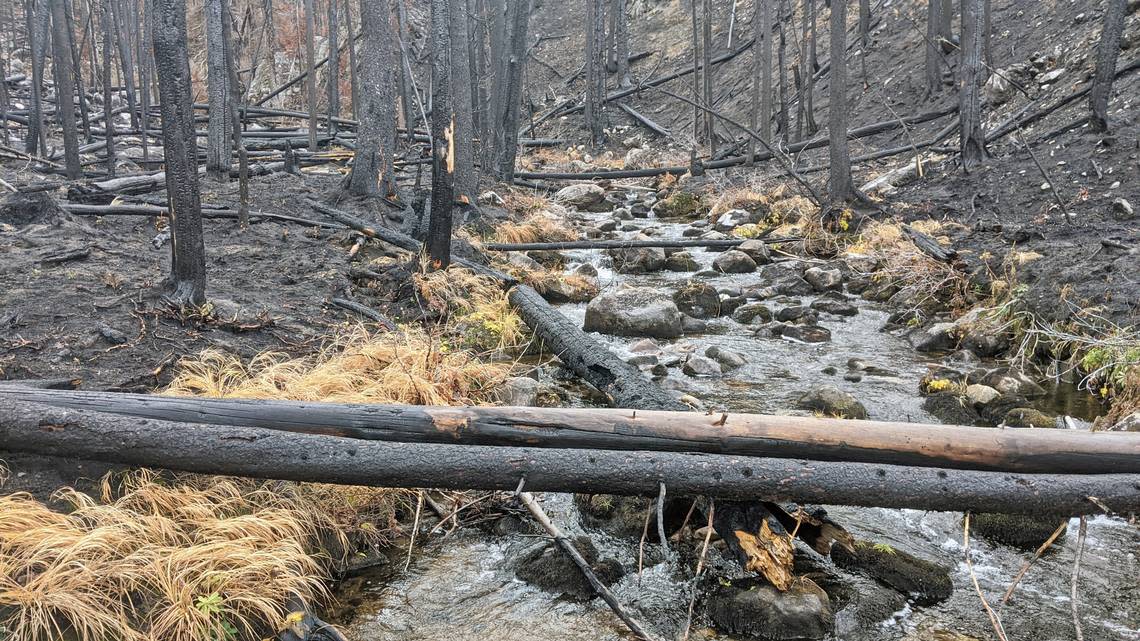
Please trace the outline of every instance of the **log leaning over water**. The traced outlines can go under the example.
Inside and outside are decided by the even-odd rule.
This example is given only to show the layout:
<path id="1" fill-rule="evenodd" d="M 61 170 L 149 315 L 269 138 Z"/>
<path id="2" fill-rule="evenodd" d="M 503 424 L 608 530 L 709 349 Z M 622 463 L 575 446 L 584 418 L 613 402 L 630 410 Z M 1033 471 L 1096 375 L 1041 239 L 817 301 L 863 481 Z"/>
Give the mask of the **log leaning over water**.
<path id="1" fill-rule="evenodd" d="M 1088 433 L 1067 430 L 1007 429 L 846 420 L 817 417 L 567 408 L 495 407 L 430 407 L 156 396 L 99 392 L 26 389 L 0 386 L 0 398 L 85 410 L 163 420 L 270 429 L 359 439 L 418 443 L 717 454 L 1008 472 L 1076 474 L 1140 473 L 1140 435 L 1123 432 Z M 633 393 L 621 388 L 627 399 Z"/>
<path id="2" fill-rule="evenodd" d="M 656 496 L 663 481 L 672 496 L 710 496 L 724 499 L 790 501 L 817 504 L 871 506 L 948 511 L 1085 514 L 1102 512 L 1101 504 L 1116 512 L 1140 512 L 1140 475 L 1034 475 L 849 463 L 836 463 L 700 454 L 389 443 L 259 429 L 172 422 L 47 406 L 4 397 L 0 399 L 0 450 L 211 474 L 355 485 L 457 489 L 514 490 L 524 476 L 528 490 Z"/>

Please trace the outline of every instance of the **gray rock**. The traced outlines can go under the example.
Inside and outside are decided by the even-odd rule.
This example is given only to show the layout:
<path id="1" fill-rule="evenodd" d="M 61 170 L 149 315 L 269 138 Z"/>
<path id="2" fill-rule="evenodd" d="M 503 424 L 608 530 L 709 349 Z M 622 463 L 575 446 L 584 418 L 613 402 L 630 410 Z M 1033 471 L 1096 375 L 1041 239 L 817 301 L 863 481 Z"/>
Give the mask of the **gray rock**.
<path id="1" fill-rule="evenodd" d="M 828 298 L 821 298 L 811 303 L 810 307 L 815 310 L 839 316 L 853 316 L 858 313 L 858 309 L 854 304 L 839 300 Z"/>
<path id="2" fill-rule="evenodd" d="M 623 248 L 608 250 L 608 254 L 612 257 L 615 270 L 620 273 L 635 274 L 647 273 L 660 271 L 666 267 L 666 256 L 663 248 Z M 639 233 L 634 239 L 647 241 L 649 237 Z"/>
<path id="3" fill-rule="evenodd" d="M 685 363 L 682 368 L 682 372 L 691 377 L 718 377 L 722 375 L 721 365 L 717 362 L 709 358 L 698 355 L 692 355 Z"/>
<path id="4" fill-rule="evenodd" d="M 737 249 L 751 257 L 757 265 L 762 265 L 771 263 L 770 249 L 764 241 L 755 239 L 751 239 L 743 242 Z"/>
<path id="5" fill-rule="evenodd" d="M 724 273 L 750 273 L 756 271 L 757 265 L 755 261 L 747 254 L 738 250 L 730 250 L 723 253 L 716 258 L 713 263 L 713 268 L 717 271 Z"/>
<path id="6" fill-rule="evenodd" d="M 741 367 L 747 363 L 747 359 L 742 355 L 733 351 L 720 348 L 716 346 L 711 346 L 705 350 L 705 356 L 713 359 L 719 363 L 723 371 L 727 371 Z"/>
<path id="7" fill-rule="evenodd" d="M 1123 198 L 1117 198 L 1113 200 L 1112 207 L 1113 216 L 1118 220 L 1125 221 L 1135 218 L 1134 208 L 1129 201 Z"/>
<path id="8" fill-rule="evenodd" d="M 652 339 L 646 338 L 632 343 L 628 348 L 631 353 L 655 353 L 660 351 L 661 349 L 658 343 Z"/>
<path id="9" fill-rule="evenodd" d="M 1022 396 L 1028 398 L 1035 398 L 1046 395 L 1046 390 L 1035 381 L 1023 373 L 1017 372 L 1003 372 L 999 370 L 986 377 L 984 382 L 1004 395 Z"/>
<path id="10" fill-rule="evenodd" d="M 732 209 L 721 214 L 717 219 L 715 223 L 715 228 L 719 231 L 729 232 L 738 226 L 749 222 L 751 217 L 747 211 L 740 209 Z"/>
<path id="11" fill-rule="evenodd" d="M 819 267 L 812 267 L 804 271 L 803 278 L 817 291 L 822 292 L 842 289 L 842 273 L 837 269 L 826 269 Z"/>
<path id="12" fill-rule="evenodd" d="M 653 366 L 658 364 L 658 357 L 653 354 L 639 354 L 625 359 L 627 363 L 639 367 L 647 366 L 648 367 Z"/>
<path id="13" fill-rule="evenodd" d="M 1140 432 L 1140 411 L 1133 413 L 1130 415 L 1119 421 L 1110 428 L 1111 431 Z"/>
<path id="14" fill-rule="evenodd" d="M 618 220 L 612 219 L 599 223 L 596 228 L 600 232 L 611 232 L 615 231 L 618 227 Z"/>
<path id="15" fill-rule="evenodd" d="M 834 625 L 834 617 L 828 596 L 819 586 L 806 577 L 799 580 L 787 592 L 781 592 L 761 579 L 741 579 L 716 586 L 708 598 L 707 613 L 715 628 L 722 633 L 738 638 L 765 641 L 817 640 L 828 636 Z"/>
<path id="16" fill-rule="evenodd" d="M 742 324 L 748 324 L 753 322 L 753 320 L 758 319 L 762 322 L 770 322 L 773 317 L 772 313 L 768 307 L 761 303 L 747 303 L 737 308 L 732 314 L 732 319 Z"/>
<path id="17" fill-rule="evenodd" d="M 825 385 L 814 388 L 802 396 L 797 402 L 797 407 L 839 417 L 854 419 L 868 419 L 868 414 L 864 406 L 852 395 L 833 386 Z"/>
<path id="18" fill-rule="evenodd" d="M 666 271 L 677 272 L 696 272 L 700 267 L 690 253 L 686 251 L 680 251 L 667 256 L 664 267 Z"/>
<path id="19" fill-rule="evenodd" d="M 538 381 L 527 377 L 513 377 L 506 380 L 496 392 L 500 403 L 510 406 L 523 407 L 531 407 L 537 404 L 540 385 Z"/>
<path id="20" fill-rule="evenodd" d="M 574 273 L 581 276 L 596 278 L 599 274 L 598 270 L 592 264 L 584 263 L 574 268 Z"/>
<path id="21" fill-rule="evenodd" d="M 633 287 L 606 291 L 596 297 L 587 305 L 583 330 L 623 336 L 640 336 L 658 338 L 676 338 L 682 335 L 682 316 L 676 305 L 665 292 L 650 288 Z"/>
<path id="22" fill-rule="evenodd" d="M 590 183 L 580 183 L 562 188 L 554 195 L 554 201 L 581 209 L 589 209 L 598 205 L 604 201 L 605 193 L 603 187 Z"/>
<path id="23" fill-rule="evenodd" d="M 718 291 L 709 284 L 696 281 L 689 281 L 673 294 L 673 301 L 681 312 L 695 318 L 704 319 L 714 318 L 720 315 L 720 297 Z"/>
<path id="24" fill-rule="evenodd" d="M 805 343 L 818 343 L 829 342 L 831 339 L 831 331 L 824 327 L 816 325 L 793 325 L 785 324 L 774 329 L 775 332 L 778 328 L 779 335 L 785 338 Z"/>
<path id="25" fill-rule="evenodd" d="M 1002 422 L 1009 427 L 1019 427 L 1052 428 L 1056 426 L 1056 417 L 1052 416 L 1034 408 L 1015 408 L 1009 411 Z"/>
<path id="26" fill-rule="evenodd" d="M 976 406 L 981 406 L 986 405 L 994 401 L 1000 396 L 1000 392 L 993 388 L 986 385 L 978 384 L 972 384 L 967 386 L 966 391 L 966 396 L 970 402 Z"/>
<path id="27" fill-rule="evenodd" d="M 948 351 L 954 349 L 957 345 L 958 340 L 954 333 L 956 327 L 954 323 L 944 322 L 932 324 L 915 332 L 910 336 L 911 343 L 918 352 L 931 352 Z"/>
<path id="28" fill-rule="evenodd" d="M 776 320 L 783 322 L 788 322 L 797 320 L 803 317 L 807 311 L 808 308 L 798 305 L 794 305 L 779 310 L 775 316 Z"/>
<path id="29" fill-rule="evenodd" d="M 701 334 L 707 332 L 708 326 L 707 321 L 684 314 L 682 316 L 682 332 L 687 335 L 694 334 Z"/>

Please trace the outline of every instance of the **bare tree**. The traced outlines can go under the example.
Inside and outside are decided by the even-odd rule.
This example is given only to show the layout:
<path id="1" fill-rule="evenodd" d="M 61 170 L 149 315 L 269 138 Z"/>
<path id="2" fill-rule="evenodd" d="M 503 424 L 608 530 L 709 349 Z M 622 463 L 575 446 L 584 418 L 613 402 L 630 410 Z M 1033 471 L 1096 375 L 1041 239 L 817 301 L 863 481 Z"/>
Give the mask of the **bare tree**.
<path id="1" fill-rule="evenodd" d="M 778 83 L 779 91 L 779 108 L 777 112 L 777 127 L 782 141 L 786 143 L 789 138 L 789 109 L 788 86 L 786 52 L 786 31 L 783 16 L 786 12 L 786 0 L 779 0 L 777 14 L 780 18 L 777 23 L 778 44 L 777 49 L 777 67 L 779 71 Z"/>
<path id="2" fill-rule="evenodd" d="M 308 134 L 310 151 L 317 152 L 317 100 L 316 77 L 315 34 L 315 13 L 313 0 L 304 0 L 305 34 L 306 66 L 308 72 L 306 76 L 306 89 L 308 108 Z"/>
<path id="3" fill-rule="evenodd" d="M 49 9 L 44 4 L 46 0 L 25 0 L 25 16 L 32 71 L 31 96 L 28 131 L 25 143 L 25 151 L 30 154 L 35 154 L 41 150 L 47 154 L 46 133 L 43 121 L 43 73 L 48 43 L 48 27 L 50 23 Z"/>
<path id="4" fill-rule="evenodd" d="M 477 177 L 474 166 L 472 141 L 474 136 L 473 111 L 469 40 L 469 26 L 465 0 L 448 0 L 450 16 L 450 46 L 451 94 L 455 119 L 454 137 L 455 141 L 455 196 L 473 203 L 477 197 Z"/>
<path id="5" fill-rule="evenodd" d="M 202 305 L 205 301 L 206 273 L 196 146 L 191 96 L 191 79 L 188 59 L 185 0 L 149 0 L 152 11 L 152 34 L 162 118 L 162 129 L 166 184 L 171 218 L 172 246 L 172 264 L 168 299 L 177 306 Z"/>
<path id="6" fill-rule="evenodd" d="M 953 21 L 954 11 L 954 0 L 941 0 L 940 6 L 941 10 L 941 15 L 939 21 L 939 32 L 942 50 L 947 53 L 953 52 L 954 48 Z"/>
<path id="7" fill-rule="evenodd" d="M 225 15 L 224 0 L 204 0 L 207 56 L 207 84 L 208 110 L 206 168 L 207 176 L 216 181 L 228 181 L 231 164 L 231 139 L 232 115 L 230 111 L 229 87 L 230 81 L 224 35 L 224 20 L 229 18 Z"/>
<path id="8" fill-rule="evenodd" d="M 630 77 L 629 60 L 630 53 L 629 32 L 629 24 L 627 0 L 613 0 L 611 5 L 613 32 L 613 54 L 616 64 L 616 72 L 619 86 L 623 88 L 629 87 L 633 84 Z"/>
<path id="9" fill-rule="evenodd" d="M 940 60 L 941 54 L 939 48 L 941 21 L 941 10 L 942 0 L 927 0 L 927 23 L 925 55 L 925 74 L 927 94 L 930 98 L 941 91 L 942 84 Z"/>
<path id="10" fill-rule="evenodd" d="M 112 80 L 111 76 L 112 68 L 111 27 L 112 23 L 110 6 L 111 0 L 102 0 L 100 20 L 103 32 L 102 51 L 102 92 L 104 107 L 104 118 L 107 159 L 106 164 L 108 176 L 114 177 L 116 170 L 116 159 L 114 123 L 112 116 Z"/>
<path id="11" fill-rule="evenodd" d="M 129 42 L 129 37 L 127 33 L 125 13 L 125 0 L 118 0 L 112 5 L 115 24 L 115 36 L 122 75 L 122 80 L 125 91 L 132 127 L 139 127 L 138 103 L 134 76 L 136 69 L 133 52 Z"/>
<path id="12" fill-rule="evenodd" d="M 987 158 L 984 132 L 981 126 L 981 87 L 985 79 L 981 62 L 982 44 L 981 32 L 982 26 L 982 0 L 962 0 L 962 26 L 961 59 L 959 74 L 959 98 L 960 150 L 963 169 L 968 172 Z"/>
<path id="13" fill-rule="evenodd" d="M 351 9 L 350 0 L 344 0 L 343 11 L 348 35 L 346 45 L 348 52 L 348 61 L 350 84 L 351 111 L 353 119 L 358 119 L 358 96 L 357 73 L 356 34 L 353 21 L 353 13 Z"/>
<path id="14" fill-rule="evenodd" d="M 65 27 L 74 79 L 74 88 L 77 98 L 76 102 L 81 120 L 85 138 L 87 142 L 91 142 L 91 133 L 85 86 L 83 79 L 82 66 L 82 60 L 80 54 L 80 47 L 75 36 L 75 28 L 76 22 L 71 2 L 67 0 L 64 4 Z"/>
<path id="15" fill-rule="evenodd" d="M 1125 14 L 1126 0 L 1108 0 L 1104 16 L 1101 39 L 1098 45 L 1093 83 L 1090 91 L 1089 106 L 1091 114 L 1091 123 L 1094 129 L 1099 132 L 1107 131 L 1108 127 L 1107 109 L 1114 78 Z"/>
<path id="16" fill-rule="evenodd" d="M 868 77 L 867 64 L 867 60 L 870 44 L 870 35 L 871 13 L 870 0 L 859 0 L 859 16 L 860 54 L 862 72 L 864 89 L 870 88 Z"/>
<path id="17" fill-rule="evenodd" d="M 601 145 L 604 141 L 603 123 L 601 114 L 605 97 L 605 53 L 603 48 L 605 27 L 605 0 L 586 0 L 587 6 L 586 19 L 585 60 L 586 82 L 584 119 L 590 134 L 590 144 L 595 147 Z"/>
<path id="18" fill-rule="evenodd" d="M 847 65 L 844 53 L 846 49 L 846 28 L 847 0 L 831 0 L 830 39 L 831 63 L 828 114 L 829 156 L 830 160 L 828 190 L 829 199 L 833 202 L 849 201 L 857 197 L 852 179 L 847 136 L 848 120 L 846 91 L 847 77 Z"/>
<path id="19" fill-rule="evenodd" d="M 394 192 L 394 178 L 392 174 L 392 152 L 395 142 L 394 59 L 393 44 L 395 40 L 391 23 L 391 6 L 388 0 L 360 0 L 360 18 L 363 37 L 360 52 L 359 91 L 361 104 L 359 109 L 360 123 L 354 160 L 348 180 L 348 192 L 361 196 L 377 194 L 379 180 L 383 183 L 385 194 Z"/>
<path id="20" fill-rule="evenodd" d="M 71 179 L 78 179 L 82 172 L 79 156 L 75 104 L 75 80 L 72 62 L 69 28 L 64 3 L 68 0 L 49 0 L 50 5 L 52 28 L 53 74 L 56 92 L 56 116 L 62 127 L 65 153 L 66 174 Z"/>
<path id="21" fill-rule="evenodd" d="M 692 66 L 693 67 L 691 88 L 693 104 L 693 134 L 696 142 L 700 143 L 702 129 L 700 104 L 701 100 L 700 61 L 700 48 L 699 27 L 697 6 L 698 0 L 690 0 L 692 53 L 693 57 Z"/>
<path id="22" fill-rule="evenodd" d="M 449 0 L 431 0 L 432 70 L 432 178 L 431 207 L 427 246 L 431 269 L 445 269 L 451 264 L 450 247 L 452 231 L 452 214 L 454 206 L 456 140 L 455 135 L 455 116 L 452 103 L 452 52 L 451 37 L 452 21 L 450 15 Z"/>
<path id="23" fill-rule="evenodd" d="M 327 94 L 328 128 L 331 133 L 335 133 L 338 128 L 334 119 L 340 115 L 340 93 L 339 86 L 341 65 L 340 63 L 338 4 L 338 0 L 328 0 L 327 14 L 328 44 L 327 81 Z M 349 33 L 350 41 L 353 35 Z"/>
<path id="24" fill-rule="evenodd" d="M 800 104 L 804 119 L 805 133 L 808 137 L 814 135 L 819 129 L 814 113 L 814 75 L 816 71 L 816 4 L 818 0 L 804 0 L 802 35 L 800 56 L 802 81 L 802 94 Z"/>
<path id="25" fill-rule="evenodd" d="M 704 71 L 703 76 L 703 84 L 704 104 L 708 109 L 704 111 L 705 121 L 705 136 L 710 146 L 711 151 L 714 155 L 716 151 L 715 120 L 713 111 L 715 104 L 713 87 L 714 83 L 714 78 L 712 62 L 712 0 L 703 0 L 702 19 L 702 59 Z"/>
<path id="26" fill-rule="evenodd" d="M 754 0 L 754 13 L 753 22 L 755 33 L 755 41 L 753 53 L 754 69 L 753 69 L 750 125 L 765 141 L 771 140 L 772 94 L 772 8 L 773 0 Z M 752 166 L 755 143 L 750 137 L 747 150 L 748 164 Z"/>
<path id="27" fill-rule="evenodd" d="M 513 181 L 518 144 L 520 110 L 523 72 L 526 55 L 526 44 L 529 22 L 531 0 L 512 0 L 507 17 L 506 42 L 507 54 L 503 60 L 504 66 L 496 74 L 496 83 L 494 93 L 502 95 L 502 113 L 492 125 L 497 132 L 495 174 L 498 179 L 508 183 Z"/>

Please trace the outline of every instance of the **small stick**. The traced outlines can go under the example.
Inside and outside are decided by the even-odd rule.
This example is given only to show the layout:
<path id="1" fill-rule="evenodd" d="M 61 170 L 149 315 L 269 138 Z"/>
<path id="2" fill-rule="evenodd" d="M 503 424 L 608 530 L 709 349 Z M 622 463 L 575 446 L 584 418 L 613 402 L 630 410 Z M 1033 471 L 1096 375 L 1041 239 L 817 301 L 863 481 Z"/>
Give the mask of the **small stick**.
<path id="1" fill-rule="evenodd" d="M 639 544 L 638 563 L 638 578 L 640 586 L 641 575 L 643 567 L 644 552 L 645 544 L 647 539 L 649 523 L 653 512 L 653 505 L 651 504 L 647 506 L 645 517 L 643 524 L 643 530 Z"/>
<path id="2" fill-rule="evenodd" d="M 518 497 L 532 515 L 554 540 L 566 555 L 575 563 L 596 592 L 637 637 L 646 641 L 656 641 L 640 624 L 626 613 L 614 595 L 605 585 L 600 582 L 587 562 L 558 528 L 553 524 L 530 492 L 519 492 Z"/>
<path id="3" fill-rule="evenodd" d="M 423 503 L 424 496 L 422 491 L 417 493 L 417 502 L 411 536 L 409 543 L 408 552 L 404 568 L 405 573 L 410 566 L 415 541 Z"/>
<path id="4" fill-rule="evenodd" d="M 1004 606 L 1011 596 L 1019 583 L 1026 574 L 1030 568 L 1057 539 L 1066 529 L 1069 519 L 1065 518 L 1052 534 L 1042 545 L 1037 548 L 1033 558 L 1025 562 L 1025 563 L 1014 578 L 1002 599 L 999 608 Z"/>
<path id="5" fill-rule="evenodd" d="M 697 584 L 700 577 L 703 572 L 705 559 L 710 542 L 713 529 L 713 519 L 715 511 L 715 502 L 710 499 L 708 518 L 705 538 L 702 547 L 692 585 L 693 593 L 689 604 L 686 622 L 681 637 L 682 641 L 688 641 L 695 604 L 697 596 Z"/>
<path id="6" fill-rule="evenodd" d="M 979 584 L 969 552 L 969 530 L 971 513 L 967 512 L 964 517 L 963 536 L 963 549 L 964 559 L 969 571 L 970 576 L 976 591 L 1000 641 L 1008 641 L 1007 637 L 999 617 L 989 604 L 984 595 Z"/>
<path id="7" fill-rule="evenodd" d="M 1064 202 L 1059 195 L 1050 177 L 1035 155 L 1025 139 L 1022 131 L 1019 125 L 1017 129 L 1018 133 L 1018 138 L 1028 153 L 1031 159 L 1045 180 L 1056 202 L 1062 210 L 1065 222 L 1070 223 L 1070 215 Z"/>
<path id="8" fill-rule="evenodd" d="M 397 326 L 389 319 L 380 313 L 357 302 L 341 298 L 333 298 L 329 301 L 335 305 L 362 315 L 376 322 L 389 331 L 397 331 Z"/>
<path id="9" fill-rule="evenodd" d="M 1085 516 L 1081 516 L 1079 522 L 1078 539 L 1075 559 L 1071 581 L 1071 605 L 1076 641 L 1084 641 L 1083 632 L 1079 617 L 1078 596 L 1078 587 L 1080 567 L 1087 531 L 1087 520 Z"/>
<path id="10" fill-rule="evenodd" d="M 659 493 L 656 501 L 657 523 L 658 536 L 661 544 L 667 552 L 669 548 L 664 526 L 664 502 L 666 494 L 666 486 L 664 482 L 659 482 Z"/>

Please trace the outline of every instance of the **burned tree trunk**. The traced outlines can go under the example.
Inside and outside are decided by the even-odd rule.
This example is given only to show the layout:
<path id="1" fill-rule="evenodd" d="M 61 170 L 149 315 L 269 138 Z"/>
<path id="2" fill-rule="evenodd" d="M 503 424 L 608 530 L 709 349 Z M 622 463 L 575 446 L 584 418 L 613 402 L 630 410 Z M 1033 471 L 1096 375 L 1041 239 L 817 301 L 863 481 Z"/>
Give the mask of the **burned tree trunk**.
<path id="1" fill-rule="evenodd" d="M 473 203 L 477 198 L 477 176 L 475 172 L 472 141 L 474 137 L 473 108 L 469 42 L 469 26 L 465 0 L 448 0 L 450 13 L 450 45 L 451 91 L 455 121 L 454 130 L 455 196 L 457 200 L 466 200 Z"/>
<path id="2" fill-rule="evenodd" d="M 378 180 L 384 184 L 383 193 L 388 193 L 394 185 L 391 167 L 395 133 L 394 76 L 392 43 L 394 39 L 391 27 L 389 0 L 360 0 L 361 29 L 364 35 L 360 52 L 359 90 L 360 106 L 360 126 L 357 139 L 357 147 L 348 181 L 348 192 L 361 196 L 377 194 Z"/>
<path id="3" fill-rule="evenodd" d="M 779 71 L 779 107 L 776 111 L 777 117 L 777 126 L 782 142 L 786 144 L 789 140 L 789 110 L 788 87 L 786 52 L 786 31 L 783 16 L 785 12 L 786 4 L 785 0 L 780 0 L 777 13 L 781 17 L 777 24 L 778 41 L 777 54 L 777 67 Z"/>
<path id="4" fill-rule="evenodd" d="M 75 37 L 75 28 L 76 22 L 70 1 L 64 3 L 65 25 L 74 79 L 74 88 L 77 98 L 77 104 L 86 142 L 91 143 L 90 117 L 88 112 L 87 95 L 83 81 L 82 64 L 82 59 L 80 55 L 80 46 Z"/>
<path id="5" fill-rule="evenodd" d="M 309 150 L 315 153 L 318 149 L 317 140 L 317 104 L 315 38 L 315 25 L 314 4 L 313 0 L 304 0 L 306 67 L 308 71 L 306 79 L 306 89 L 308 112 L 309 116 L 308 126 Z"/>
<path id="6" fill-rule="evenodd" d="M 962 0 L 962 27 L 961 60 L 959 72 L 959 95 L 960 151 L 963 170 L 968 172 L 987 158 L 985 134 L 981 126 L 981 87 L 984 82 L 981 59 L 982 41 L 981 37 L 982 17 L 981 0 Z"/>
<path id="7" fill-rule="evenodd" d="M 753 23 L 755 27 L 756 44 L 754 46 L 753 59 L 755 67 L 752 76 L 752 97 L 750 126 L 765 140 L 771 140 L 772 94 L 772 9 L 773 0 L 755 0 Z M 755 141 L 749 139 L 747 150 L 748 165 L 752 166 L 755 147 Z"/>
<path id="8" fill-rule="evenodd" d="M 1097 51 L 1094 77 L 1090 92 L 1089 105 L 1091 116 L 1090 123 L 1095 131 L 1103 132 L 1108 130 L 1108 104 L 1114 78 L 1125 14 L 1126 0 L 1107 0 L 1101 36 Z"/>
<path id="9" fill-rule="evenodd" d="M 927 20 L 925 58 L 925 75 L 928 98 L 940 92 L 942 84 L 940 59 L 941 55 L 939 44 L 940 32 L 941 4 L 942 0 L 927 0 Z"/>
<path id="10" fill-rule="evenodd" d="M 706 108 L 704 112 L 705 124 L 705 136 L 710 147 L 710 153 L 715 156 L 716 150 L 715 118 L 712 110 L 715 109 L 714 88 L 714 69 L 711 63 L 712 57 L 712 0 L 703 0 L 702 23 L 702 62 L 704 70 L 703 75 L 703 103 Z"/>
<path id="11" fill-rule="evenodd" d="M 348 64 L 350 84 L 351 112 L 353 119 L 359 120 L 359 97 L 357 76 L 358 70 L 356 48 L 356 31 L 354 27 L 353 16 L 350 0 L 344 0 L 343 11 L 348 35 L 346 45 L 348 52 Z"/>
<path id="12" fill-rule="evenodd" d="M 601 114 L 606 93 L 605 88 L 605 54 L 603 46 L 605 28 L 604 24 L 605 0 L 587 0 L 585 51 L 585 71 L 586 81 L 584 118 L 589 134 L 590 146 L 596 147 L 604 143 L 603 123 Z"/>
<path id="13" fill-rule="evenodd" d="M 495 168 L 496 177 L 501 181 L 509 183 L 513 180 L 518 144 L 519 128 L 518 124 L 521 99 L 523 71 L 526 55 L 526 44 L 529 22 L 531 0 L 517 0 L 510 3 L 505 46 L 509 47 L 502 69 L 502 113 L 494 127 L 498 126 L 502 140 L 496 139 L 497 157 Z"/>
<path id="14" fill-rule="evenodd" d="M 82 172 L 79 156 L 75 106 L 75 79 L 72 61 L 69 28 L 64 3 L 69 0 L 49 0 L 51 12 L 52 32 L 53 71 L 56 93 L 56 115 L 62 127 L 65 153 L 66 174 L 72 180 L 79 178 Z"/>
<path id="15" fill-rule="evenodd" d="M 29 107 L 28 132 L 25 144 L 25 150 L 27 154 L 47 153 L 46 134 L 43 119 L 43 74 L 46 55 L 50 14 L 48 7 L 44 6 L 45 0 L 26 0 L 25 5 L 27 35 L 31 61 L 31 103 Z"/>
<path id="16" fill-rule="evenodd" d="M 112 111 L 112 67 L 111 28 L 112 22 L 110 4 L 112 0 L 102 0 L 100 7 L 100 19 L 103 32 L 102 51 L 102 89 L 107 157 L 106 164 L 106 170 L 110 178 L 114 178 L 116 171 L 116 155 L 113 119 L 111 115 Z"/>
<path id="17" fill-rule="evenodd" d="M 450 249 L 452 230 L 452 215 L 455 197 L 455 164 L 456 160 L 455 117 L 452 101 L 452 61 L 450 0 L 431 0 L 432 66 L 432 184 L 429 229 L 426 246 L 432 269 L 446 269 L 451 263 Z"/>
<path id="18" fill-rule="evenodd" d="M 206 172 L 211 179 L 219 181 L 228 180 L 231 167 L 231 146 L 230 142 L 232 121 L 230 112 L 228 60 L 223 34 L 225 15 L 224 0 L 206 0 L 204 5 L 207 55 L 207 91 L 209 107 L 207 131 Z"/>
<path id="19" fill-rule="evenodd" d="M 126 19 L 124 15 L 126 9 L 123 5 L 123 0 L 114 0 L 113 9 L 113 16 L 115 24 L 115 37 L 119 57 L 123 83 L 130 115 L 132 128 L 138 128 L 139 122 L 138 104 L 134 74 L 136 70 L 134 58 L 126 31 Z"/>
<path id="20" fill-rule="evenodd" d="M 205 258 L 192 103 L 190 89 L 191 85 L 187 41 L 185 0 L 149 0 L 152 12 L 152 34 L 160 97 L 166 185 L 171 216 L 172 244 L 171 292 L 167 297 L 175 305 L 202 305 L 205 301 Z"/>
<path id="21" fill-rule="evenodd" d="M 954 0 L 941 0 L 940 7 L 941 13 L 939 20 L 939 34 L 941 47 L 944 52 L 948 53 L 953 51 L 955 47 L 954 42 L 953 30 Z"/>
<path id="22" fill-rule="evenodd" d="M 701 122 L 701 111 L 699 107 L 701 92 L 700 72 L 701 68 L 700 45 L 697 4 L 698 0 L 690 0 L 691 35 L 692 59 L 692 75 L 691 90 L 693 103 L 693 137 L 698 144 L 701 140 L 702 127 Z"/>
<path id="23" fill-rule="evenodd" d="M 814 111 L 814 92 L 816 65 L 816 4 L 818 0 L 804 0 L 803 33 L 800 55 L 802 81 L 803 85 L 801 101 L 801 107 L 804 117 L 805 135 L 811 136 L 818 132 L 819 127 L 815 120 Z"/>
<path id="24" fill-rule="evenodd" d="M 616 64 L 616 73 L 618 80 L 618 85 L 623 88 L 629 87 L 632 83 L 630 75 L 629 62 L 630 53 L 629 36 L 629 24 L 627 0 L 612 0 L 611 6 L 613 30 L 613 54 Z"/>
<path id="25" fill-rule="evenodd" d="M 870 0 L 859 0 L 859 24 L 858 22 L 860 41 L 860 56 L 863 81 L 863 85 L 865 89 L 870 87 L 869 83 L 867 67 L 867 60 L 870 44 L 871 13 Z"/>
<path id="26" fill-rule="evenodd" d="M 856 197 L 855 188 L 852 180 L 847 135 L 848 120 L 846 90 L 847 79 L 846 46 L 846 7 L 848 0 L 833 0 L 831 8 L 830 37 L 831 63 L 831 74 L 829 92 L 829 152 L 830 165 L 829 169 L 828 196 L 832 203 L 848 201 Z"/>
<path id="27" fill-rule="evenodd" d="M 341 65 L 340 64 L 339 33 L 338 0 L 328 0 L 328 47 L 327 80 L 327 122 L 330 133 L 335 133 L 337 128 L 336 119 L 340 114 L 340 91 L 339 86 Z M 351 42 L 353 35 L 350 31 L 349 39 Z"/>

